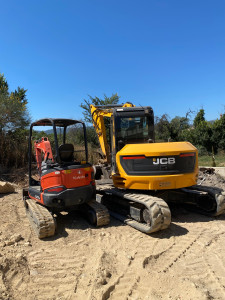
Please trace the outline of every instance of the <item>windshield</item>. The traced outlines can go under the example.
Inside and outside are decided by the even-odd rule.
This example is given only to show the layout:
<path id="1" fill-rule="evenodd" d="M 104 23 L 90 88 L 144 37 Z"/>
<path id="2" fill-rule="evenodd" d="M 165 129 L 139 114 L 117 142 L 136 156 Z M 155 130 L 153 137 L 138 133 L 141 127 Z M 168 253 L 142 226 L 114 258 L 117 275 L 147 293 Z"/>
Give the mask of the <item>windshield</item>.
<path id="1" fill-rule="evenodd" d="M 133 143 L 145 143 L 149 142 L 149 138 L 153 140 L 154 136 L 153 129 L 154 131 L 154 127 L 153 123 L 149 117 L 145 116 L 140 116 L 142 117 L 117 117 L 115 121 L 116 133 L 116 142 L 117 144 L 122 142 L 123 146 L 126 144 Z M 121 149 L 122 144 L 119 148 Z"/>
<path id="2" fill-rule="evenodd" d="M 83 126 L 81 123 L 76 123 L 78 124 L 74 124 L 67 127 L 66 132 L 66 138 L 65 143 L 68 144 L 72 144 L 74 147 L 74 160 L 79 162 L 82 161 L 86 161 L 85 141 Z M 58 138 L 59 140 L 59 136 L 58 134 Z"/>

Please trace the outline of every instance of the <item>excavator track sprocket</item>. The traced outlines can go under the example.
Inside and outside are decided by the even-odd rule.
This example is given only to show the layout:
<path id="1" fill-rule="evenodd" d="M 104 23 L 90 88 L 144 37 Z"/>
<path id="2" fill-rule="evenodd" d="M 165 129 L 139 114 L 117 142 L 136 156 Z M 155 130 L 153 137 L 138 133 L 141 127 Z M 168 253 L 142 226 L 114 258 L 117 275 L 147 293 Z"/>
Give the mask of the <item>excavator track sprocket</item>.
<path id="1" fill-rule="evenodd" d="M 171 220 L 171 215 L 170 210 L 166 202 L 160 198 L 156 197 L 146 194 L 141 193 L 138 191 L 134 191 L 130 192 L 121 190 L 110 185 L 97 185 L 97 193 L 107 196 L 108 195 L 110 202 L 110 196 L 114 196 L 121 199 L 121 198 L 129 203 L 133 203 L 136 204 L 137 202 L 143 211 L 143 216 L 144 222 L 140 222 L 136 220 L 120 214 L 116 212 L 110 211 L 110 214 L 116 218 L 122 221 L 128 225 L 140 231 L 148 234 L 159 231 L 165 229 L 170 226 Z M 107 206 L 107 200 L 105 204 Z"/>
<path id="2" fill-rule="evenodd" d="M 37 235 L 39 239 L 41 239 L 55 235 L 56 223 L 54 219 L 54 218 L 48 210 L 48 209 L 36 202 L 35 200 L 28 198 L 29 199 L 24 199 L 25 209 L 26 207 L 26 213 L 29 219 L 31 224 Z"/>

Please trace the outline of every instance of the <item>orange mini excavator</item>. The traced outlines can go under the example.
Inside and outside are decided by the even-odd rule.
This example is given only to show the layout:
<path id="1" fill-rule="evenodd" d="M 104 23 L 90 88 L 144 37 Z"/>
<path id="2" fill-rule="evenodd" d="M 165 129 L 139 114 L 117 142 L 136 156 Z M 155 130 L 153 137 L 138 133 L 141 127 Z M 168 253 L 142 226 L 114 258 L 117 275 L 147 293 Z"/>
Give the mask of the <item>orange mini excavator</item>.
<path id="1" fill-rule="evenodd" d="M 63 211 L 79 210 L 86 215 L 91 224 L 98 226 L 109 224 L 109 214 L 107 209 L 101 204 L 95 201 L 96 196 L 96 192 L 94 176 L 94 171 L 90 163 L 88 163 L 88 151 L 86 135 L 86 128 L 84 123 L 80 121 L 68 119 L 41 119 L 31 124 L 30 128 L 29 145 L 29 188 L 23 190 L 23 198 L 27 214 L 39 238 L 44 238 L 55 234 L 56 222 L 53 215 Z M 41 139 L 34 142 L 34 148 L 38 174 L 33 175 L 32 164 L 32 142 L 33 126 L 51 126 L 50 133 L 53 133 L 54 139 L 54 145 L 53 150 L 47 137 L 42 137 Z M 79 133 L 79 135 L 83 135 L 84 146 L 74 152 L 74 141 Z M 77 154 L 83 152 L 83 158 Z M 59 146 L 59 141 L 60 139 L 61 145 Z"/>

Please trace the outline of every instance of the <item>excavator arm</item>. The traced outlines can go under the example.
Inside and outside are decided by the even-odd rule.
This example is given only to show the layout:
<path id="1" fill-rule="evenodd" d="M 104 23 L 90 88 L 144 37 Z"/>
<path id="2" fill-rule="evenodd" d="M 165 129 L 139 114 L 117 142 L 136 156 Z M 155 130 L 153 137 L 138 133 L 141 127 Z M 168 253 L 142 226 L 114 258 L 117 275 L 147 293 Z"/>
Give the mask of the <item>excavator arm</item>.
<path id="1" fill-rule="evenodd" d="M 105 124 L 104 123 L 104 117 L 106 117 L 111 118 L 112 114 L 112 113 L 109 107 L 109 109 L 105 109 L 98 106 L 90 105 L 93 122 L 93 125 L 98 136 L 99 141 L 101 149 L 108 163 L 110 162 L 110 159 L 109 146 L 107 141 Z"/>
<path id="2" fill-rule="evenodd" d="M 41 173 L 41 165 L 43 160 L 46 161 L 47 159 L 51 159 L 53 163 L 54 162 L 53 157 L 51 146 L 49 141 L 47 137 L 42 137 L 41 140 L 35 141 L 34 144 L 35 155 L 37 163 L 37 167 L 39 171 L 40 175 Z M 44 155 L 44 159 L 42 159 L 42 152 Z"/>
<path id="3" fill-rule="evenodd" d="M 106 105 L 98 106 L 90 105 L 91 112 L 93 123 L 93 125 L 98 136 L 99 141 L 101 149 L 106 158 L 108 164 L 109 163 L 111 162 L 110 153 L 110 148 L 107 141 L 106 130 L 105 124 L 104 121 L 104 117 L 111 118 L 113 114 L 113 108 L 119 108 L 128 107 L 132 107 L 136 106 L 131 103 L 127 102 L 127 103 L 119 105 Z"/>

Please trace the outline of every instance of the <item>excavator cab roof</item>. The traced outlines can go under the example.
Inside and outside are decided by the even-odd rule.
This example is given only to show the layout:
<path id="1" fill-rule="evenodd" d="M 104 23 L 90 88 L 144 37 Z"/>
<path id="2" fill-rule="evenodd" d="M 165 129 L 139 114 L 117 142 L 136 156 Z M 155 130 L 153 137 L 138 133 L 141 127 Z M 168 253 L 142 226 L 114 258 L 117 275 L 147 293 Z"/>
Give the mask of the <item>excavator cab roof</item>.
<path id="1" fill-rule="evenodd" d="M 83 122 L 81 121 L 69 119 L 57 118 L 47 118 L 45 119 L 41 119 L 36 121 L 31 124 L 32 128 L 34 126 L 52 126 L 53 124 L 58 127 L 65 127 L 79 123 L 83 124 Z"/>

